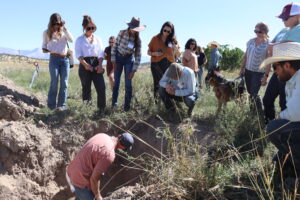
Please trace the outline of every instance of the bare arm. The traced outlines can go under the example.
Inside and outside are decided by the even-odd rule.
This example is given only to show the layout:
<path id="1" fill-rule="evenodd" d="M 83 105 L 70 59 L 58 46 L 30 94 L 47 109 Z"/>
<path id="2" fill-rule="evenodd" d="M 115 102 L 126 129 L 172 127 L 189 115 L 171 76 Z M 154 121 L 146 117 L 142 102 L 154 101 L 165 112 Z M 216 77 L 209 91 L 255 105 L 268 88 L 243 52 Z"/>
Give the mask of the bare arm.
<path id="1" fill-rule="evenodd" d="M 99 188 L 100 188 L 100 179 L 101 175 L 98 171 L 97 173 L 97 170 L 94 170 L 90 179 L 90 182 L 91 188 L 96 200 L 102 200 L 102 196 L 101 196 Z"/>
<path id="2" fill-rule="evenodd" d="M 82 56 L 81 55 L 78 59 L 82 65 L 83 65 L 85 69 L 89 71 L 93 71 L 93 67 L 92 67 L 86 62 Z"/>

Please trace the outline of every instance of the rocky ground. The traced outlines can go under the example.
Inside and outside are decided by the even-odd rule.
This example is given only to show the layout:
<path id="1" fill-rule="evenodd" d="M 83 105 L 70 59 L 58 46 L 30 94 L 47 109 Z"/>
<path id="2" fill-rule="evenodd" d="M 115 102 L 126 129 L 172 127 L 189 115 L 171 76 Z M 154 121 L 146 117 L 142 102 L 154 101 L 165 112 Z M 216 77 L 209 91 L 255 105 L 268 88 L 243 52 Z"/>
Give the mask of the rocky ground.
<path id="1" fill-rule="evenodd" d="M 113 124 L 105 120 L 92 121 L 86 122 L 80 122 L 69 120 L 65 120 L 64 113 L 43 114 L 38 111 L 45 106 L 45 97 L 30 94 L 23 89 L 18 87 L 11 81 L 0 75 L 0 199 L 20 200 L 45 199 L 61 200 L 74 198 L 67 186 L 65 179 L 65 167 L 88 138 L 99 132 L 103 132 L 113 135 L 121 133 L 121 130 L 129 130 L 137 136 L 136 142 L 130 154 L 134 159 L 144 155 L 145 152 L 152 155 L 159 155 L 159 152 L 164 152 L 166 147 L 164 140 L 159 137 L 159 129 L 167 125 L 160 120 L 153 118 L 147 119 L 144 121 L 135 119 L 129 120 L 125 125 L 120 121 Z M 137 165 L 120 156 L 118 156 L 114 164 L 107 173 L 101 180 L 102 190 L 102 194 L 107 195 L 106 200 L 121 199 L 160 199 L 151 194 L 153 190 L 153 186 L 145 187 L 137 184 L 142 176 L 144 171 L 134 169 Z M 195 125 L 195 131 L 202 142 L 208 142 L 213 136 L 213 134 L 205 134 L 210 128 L 202 126 Z M 167 124 L 172 131 L 177 132 L 184 127 L 177 124 Z M 52 123 L 54 121 L 60 123 Z M 132 186 L 122 187 L 127 185 Z"/>

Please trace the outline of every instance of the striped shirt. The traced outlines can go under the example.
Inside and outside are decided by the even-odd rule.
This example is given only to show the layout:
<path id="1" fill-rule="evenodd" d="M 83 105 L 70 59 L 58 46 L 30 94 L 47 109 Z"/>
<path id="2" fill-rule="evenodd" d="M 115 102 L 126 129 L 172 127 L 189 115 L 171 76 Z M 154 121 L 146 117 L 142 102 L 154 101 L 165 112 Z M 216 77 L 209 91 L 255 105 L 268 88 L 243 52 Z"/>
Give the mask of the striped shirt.
<path id="1" fill-rule="evenodd" d="M 246 65 L 246 69 L 255 72 L 264 72 L 264 69 L 259 69 L 259 67 L 262 62 L 267 56 L 267 47 L 269 43 L 269 39 L 265 42 L 263 42 L 257 46 L 256 46 L 255 42 L 256 38 L 252 38 L 254 39 L 250 39 L 247 44 L 247 48 L 246 52 L 247 56 Z"/>
<path id="2" fill-rule="evenodd" d="M 140 39 L 138 42 L 139 44 L 138 46 L 140 47 L 135 47 L 135 37 L 129 34 L 130 33 L 126 30 L 121 30 L 118 35 L 115 45 L 112 47 L 111 56 L 111 60 L 112 62 L 116 62 L 116 56 L 117 52 L 122 55 L 134 55 L 135 59 L 133 67 L 133 71 L 136 71 L 140 64 L 141 58 L 141 43 Z"/>

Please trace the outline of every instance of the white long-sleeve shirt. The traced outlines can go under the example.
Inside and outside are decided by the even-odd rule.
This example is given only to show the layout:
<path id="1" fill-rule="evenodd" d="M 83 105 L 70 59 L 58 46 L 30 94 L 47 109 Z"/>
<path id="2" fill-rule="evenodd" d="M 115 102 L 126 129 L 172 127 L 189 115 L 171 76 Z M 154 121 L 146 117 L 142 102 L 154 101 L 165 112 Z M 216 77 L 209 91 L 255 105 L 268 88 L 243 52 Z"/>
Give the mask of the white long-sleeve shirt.
<path id="1" fill-rule="evenodd" d="M 104 58 L 104 47 L 101 39 L 95 35 L 93 35 L 93 42 L 91 43 L 87 40 L 86 36 L 84 34 L 77 38 L 77 39 L 75 43 L 75 50 L 76 58 L 83 57 L 93 57 Z"/>
<path id="2" fill-rule="evenodd" d="M 193 70 L 187 67 L 183 67 L 183 72 L 178 80 L 173 80 L 167 77 L 166 74 L 167 74 L 169 69 L 167 69 L 159 83 L 161 87 L 163 87 L 165 88 L 167 84 L 171 84 L 175 89 L 175 96 L 186 96 L 193 95 L 195 92 L 196 86 L 196 82 L 195 75 Z"/>
<path id="3" fill-rule="evenodd" d="M 280 118 L 282 119 L 286 119 L 290 121 L 300 121 L 300 70 L 298 70 L 291 78 L 291 79 L 286 82 L 285 90 L 286 96 L 286 104 L 287 108 L 280 113 Z"/>
<path id="4" fill-rule="evenodd" d="M 54 33 L 52 36 L 51 40 L 47 34 L 47 30 L 43 32 L 43 41 L 42 48 L 49 50 L 52 53 L 63 54 L 67 54 L 68 47 L 67 46 L 67 42 L 73 42 L 73 37 L 70 32 L 66 29 L 67 30 L 63 31 L 62 30 L 61 37 L 58 37 L 58 35 Z"/>

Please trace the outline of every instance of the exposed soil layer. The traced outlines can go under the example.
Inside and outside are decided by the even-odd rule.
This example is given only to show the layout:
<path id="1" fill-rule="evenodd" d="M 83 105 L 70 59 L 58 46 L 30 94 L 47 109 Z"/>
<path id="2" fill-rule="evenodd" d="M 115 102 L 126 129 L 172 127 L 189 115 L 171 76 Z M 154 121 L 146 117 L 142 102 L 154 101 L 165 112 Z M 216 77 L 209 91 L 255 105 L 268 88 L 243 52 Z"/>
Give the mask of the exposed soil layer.
<path id="1" fill-rule="evenodd" d="M 63 113 L 53 113 L 43 118 L 46 120 L 36 120 L 35 116 L 44 114 L 38 114 L 39 109 L 45 105 L 45 98 L 35 96 L 14 85 L 14 83 L 0 75 L 0 199 L 20 200 L 45 199 L 61 200 L 64 199 L 75 199 L 67 186 L 65 178 L 65 168 L 89 137 L 102 132 L 112 135 L 116 135 L 126 131 L 132 132 L 136 137 L 133 149 L 129 153 L 132 158 L 130 159 L 119 153 L 113 165 L 101 179 L 101 194 L 110 196 L 104 199 L 156 199 L 150 196 L 151 187 L 144 187 L 135 183 L 143 179 L 143 163 L 139 158 L 149 155 L 154 155 L 159 157 L 166 152 L 167 148 L 166 141 L 161 137 L 167 127 L 176 138 L 184 127 L 175 124 L 162 122 L 160 119 L 151 118 L 144 121 L 140 120 L 127 120 L 126 123 L 120 121 L 112 123 L 104 120 L 85 122 L 72 121 L 67 119 L 54 127 L 50 121 L 59 120 Z M 197 139 L 203 143 L 209 142 L 214 134 L 206 135 L 209 127 L 192 124 L 195 129 L 193 131 Z M 120 188 L 121 186 L 129 186 L 127 187 Z M 118 191 L 112 192 L 119 188 Z"/>

